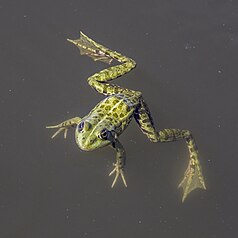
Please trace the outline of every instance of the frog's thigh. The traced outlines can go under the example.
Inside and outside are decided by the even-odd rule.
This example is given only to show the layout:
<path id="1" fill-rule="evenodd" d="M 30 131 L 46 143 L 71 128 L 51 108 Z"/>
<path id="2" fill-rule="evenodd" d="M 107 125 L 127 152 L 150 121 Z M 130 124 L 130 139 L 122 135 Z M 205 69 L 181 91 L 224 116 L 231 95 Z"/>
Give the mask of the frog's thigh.
<path id="1" fill-rule="evenodd" d="M 88 82 L 90 86 L 96 90 L 98 92 L 107 96 L 119 94 L 130 95 L 136 95 L 136 96 L 141 94 L 140 92 L 124 88 L 114 84 L 104 83 L 100 82 L 96 80 L 89 80 Z"/>
<path id="2" fill-rule="evenodd" d="M 145 135 L 153 142 L 158 142 L 158 138 L 157 133 L 154 126 L 153 120 L 148 107 L 143 98 L 141 96 L 140 100 L 139 105 L 136 110 L 134 114 L 134 117 L 140 128 Z"/>

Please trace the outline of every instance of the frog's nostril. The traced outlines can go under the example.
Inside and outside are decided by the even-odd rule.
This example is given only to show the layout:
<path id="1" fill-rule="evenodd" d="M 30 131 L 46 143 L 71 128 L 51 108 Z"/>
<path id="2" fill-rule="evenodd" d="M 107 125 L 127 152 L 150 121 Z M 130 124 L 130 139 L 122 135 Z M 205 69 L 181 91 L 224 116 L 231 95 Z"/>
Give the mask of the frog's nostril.
<path id="1" fill-rule="evenodd" d="M 96 140 L 97 139 L 90 139 L 89 142 L 89 144 L 93 144 Z"/>
<path id="2" fill-rule="evenodd" d="M 89 131 L 92 126 L 91 123 L 90 123 L 86 121 L 85 121 L 84 125 L 84 129 L 85 131 Z"/>

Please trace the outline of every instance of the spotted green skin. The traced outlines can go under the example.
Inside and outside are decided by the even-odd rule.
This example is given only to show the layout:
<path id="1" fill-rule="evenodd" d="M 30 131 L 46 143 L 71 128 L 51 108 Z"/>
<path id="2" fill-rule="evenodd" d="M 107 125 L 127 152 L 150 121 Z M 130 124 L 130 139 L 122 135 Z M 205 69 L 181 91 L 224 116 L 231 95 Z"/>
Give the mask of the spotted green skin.
<path id="1" fill-rule="evenodd" d="M 75 140 L 80 149 L 87 151 L 92 151 L 96 149 L 110 145 L 116 150 L 116 162 L 110 175 L 116 174 L 112 185 L 113 188 L 119 176 L 121 177 L 125 186 L 127 185 L 124 175 L 125 155 L 125 151 L 118 138 L 120 134 L 124 131 L 132 119 L 134 118 L 138 124 L 141 130 L 148 138 L 152 142 L 171 142 L 183 139 L 186 141 L 189 153 L 189 162 L 183 178 L 178 187 L 183 187 L 183 193 L 182 201 L 184 201 L 190 192 L 197 188 L 206 189 L 200 163 L 198 157 L 198 150 L 191 132 L 187 130 L 175 129 L 164 129 L 158 132 L 155 129 L 149 109 L 142 96 L 141 92 L 136 91 L 120 87 L 120 86 L 108 83 L 108 82 L 125 74 L 132 70 L 136 65 L 135 61 L 129 58 L 107 48 L 97 43 L 81 32 L 80 33 L 80 38 L 76 40 L 68 40 L 79 48 L 81 54 L 86 55 L 97 61 L 102 61 L 110 64 L 114 59 L 121 64 L 103 70 L 95 74 L 88 78 L 88 84 L 98 92 L 107 96 L 105 99 L 100 102 L 83 118 L 79 117 L 72 118 L 54 126 L 49 126 L 46 128 L 54 128 L 58 129 L 52 137 L 53 138 L 63 130 L 65 139 L 69 128 L 75 127 Z"/>
<path id="2" fill-rule="evenodd" d="M 104 140 L 100 139 L 100 133 L 105 127 L 109 131 L 114 133 L 117 137 L 123 132 L 130 122 L 134 114 L 136 108 L 136 104 L 132 105 L 128 105 L 127 100 L 131 101 L 129 97 L 128 98 L 124 95 L 113 95 L 106 98 L 96 105 L 94 109 L 92 109 L 90 113 L 81 119 L 89 126 L 82 131 L 76 130 L 75 133 L 75 138 L 78 145 L 81 149 L 87 151 L 91 151 L 101 147 L 104 147 L 112 142 L 108 140 Z"/>

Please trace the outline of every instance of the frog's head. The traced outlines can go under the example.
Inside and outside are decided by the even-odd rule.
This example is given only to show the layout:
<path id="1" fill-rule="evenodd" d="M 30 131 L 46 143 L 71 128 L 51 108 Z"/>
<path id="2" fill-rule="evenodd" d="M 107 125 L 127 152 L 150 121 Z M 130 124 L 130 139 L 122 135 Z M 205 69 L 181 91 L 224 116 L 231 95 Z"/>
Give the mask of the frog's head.
<path id="1" fill-rule="evenodd" d="M 75 138 L 76 142 L 80 148 L 81 149 L 85 151 L 91 151 L 105 146 L 111 143 L 112 141 L 112 135 L 110 131 L 108 129 L 96 126 L 94 126 L 89 122 L 85 120 L 86 121 L 81 121 L 77 126 L 75 132 Z"/>

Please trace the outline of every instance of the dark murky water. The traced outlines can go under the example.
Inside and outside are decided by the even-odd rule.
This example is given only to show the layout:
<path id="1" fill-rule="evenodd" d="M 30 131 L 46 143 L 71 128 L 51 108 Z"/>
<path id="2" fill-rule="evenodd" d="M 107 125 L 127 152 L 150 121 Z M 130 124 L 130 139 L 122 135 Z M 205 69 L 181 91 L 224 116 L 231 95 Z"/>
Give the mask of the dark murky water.
<path id="1" fill-rule="evenodd" d="M 0 103 L 1 107 L 0 152 L 0 237 L 7 238 L 98 237 L 164 237 L 222 238 L 237 236 L 237 217 L 235 211 L 237 207 L 237 150 L 238 114 L 237 110 L 238 40 L 238 2 L 230 0 L 191 1 L 187 0 L 175 1 L 86 1 L 82 0 L 38 1 L 0 1 Z M 80 29 L 97 41 L 111 48 L 130 56 L 137 61 L 138 67 L 132 72 L 116 81 L 120 85 L 142 91 L 151 110 L 157 128 L 185 128 L 193 131 L 200 151 L 200 156 L 208 191 L 197 190 L 191 194 L 184 204 L 181 203 L 181 192 L 176 188 L 182 177 L 187 161 L 188 153 L 184 142 L 165 144 L 151 144 L 133 122 L 120 138 L 127 151 L 126 177 L 129 186 L 126 190 L 120 181 L 114 189 L 109 188 L 113 179 L 107 176 L 112 167 L 115 155 L 111 149 L 107 148 L 88 153 L 79 151 L 75 143 L 72 131 L 66 141 L 61 137 L 51 140 L 52 131 L 44 129 L 47 124 L 56 123 L 68 118 L 79 115 L 84 116 L 102 97 L 87 85 L 86 78 L 98 70 L 107 67 L 102 63 L 95 63 L 86 57 L 81 57 L 77 49 L 67 42 L 66 38 L 77 38 Z"/>

